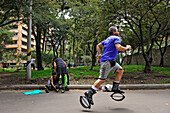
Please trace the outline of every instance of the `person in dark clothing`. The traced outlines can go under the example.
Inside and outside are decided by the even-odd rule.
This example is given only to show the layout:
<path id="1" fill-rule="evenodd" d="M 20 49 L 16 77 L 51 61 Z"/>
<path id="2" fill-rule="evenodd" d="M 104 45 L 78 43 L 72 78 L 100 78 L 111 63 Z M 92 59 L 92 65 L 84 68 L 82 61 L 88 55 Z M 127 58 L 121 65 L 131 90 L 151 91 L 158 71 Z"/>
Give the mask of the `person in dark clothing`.
<path id="1" fill-rule="evenodd" d="M 57 78 L 56 71 L 55 73 L 53 70 L 52 75 L 48 81 L 48 85 L 45 86 L 45 89 L 46 93 L 49 93 L 50 89 L 52 92 L 52 90 L 56 90 L 56 83 L 57 85 L 56 76 Z"/>
<path id="2" fill-rule="evenodd" d="M 65 74 L 69 75 L 68 74 L 67 67 L 65 62 L 64 62 L 62 58 L 55 57 L 53 60 L 53 63 L 54 69 L 56 72 L 57 77 L 56 78 L 57 85 L 56 86 L 56 90 L 58 93 L 59 89 L 59 78 L 61 74 L 62 78 L 62 88 L 61 92 L 64 93 L 65 91 L 65 89 L 64 82 L 65 84 L 64 79 Z"/>

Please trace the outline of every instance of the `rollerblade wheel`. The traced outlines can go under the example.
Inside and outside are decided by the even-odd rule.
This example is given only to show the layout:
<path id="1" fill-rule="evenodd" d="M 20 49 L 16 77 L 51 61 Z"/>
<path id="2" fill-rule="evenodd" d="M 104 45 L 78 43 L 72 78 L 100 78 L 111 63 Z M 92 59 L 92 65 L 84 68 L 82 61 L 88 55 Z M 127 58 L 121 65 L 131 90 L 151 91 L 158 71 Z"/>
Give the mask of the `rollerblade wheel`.
<path id="1" fill-rule="evenodd" d="M 90 104 L 85 96 L 80 96 L 80 104 L 85 108 L 89 108 L 90 109 L 91 108 L 91 104 Z"/>
<path id="2" fill-rule="evenodd" d="M 110 95 L 113 100 L 117 101 L 121 101 L 125 99 L 125 96 L 121 93 L 114 93 Z"/>

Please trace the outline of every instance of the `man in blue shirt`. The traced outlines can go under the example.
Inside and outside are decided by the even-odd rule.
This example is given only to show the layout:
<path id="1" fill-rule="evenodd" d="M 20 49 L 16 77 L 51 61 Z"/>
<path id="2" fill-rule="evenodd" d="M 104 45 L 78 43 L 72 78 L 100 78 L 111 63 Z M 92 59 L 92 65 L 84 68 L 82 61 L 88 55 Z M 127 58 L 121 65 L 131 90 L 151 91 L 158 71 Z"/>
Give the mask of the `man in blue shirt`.
<path id="1" fill-rule="evenodd" d="M 120 40 L 118 29 L 115 27 L 110 27 L 108 31 L 110 35 L 107 39 L 98 44 L 96 50 L 97 48 L 97 51 L 101 66 L 100 67 L 100 72 L 99 79 L 92 85 L 91 89 L 84 93 L 90 104 L 94 105 L 92 97 L 96 92 L 98 90 L 99 90 L 100 85 L 104 83 L 109 73 L 112 71 L 117 73 L 115 77 L 115 79 L 113 83 L 112 91 L 116 93 L 125 93 L 119 89 L 119 84 L 122 77 L 123 72 L 123 68 L 115 61 L 118 53 L 118 51 L 123 51 L 130 50 L 132 46 L 128 45 L 125 47 L 124 48 L 121 44 L 121 38 Z M 101 56 L 101 48 L 104 47 L 103 53 Z"/>

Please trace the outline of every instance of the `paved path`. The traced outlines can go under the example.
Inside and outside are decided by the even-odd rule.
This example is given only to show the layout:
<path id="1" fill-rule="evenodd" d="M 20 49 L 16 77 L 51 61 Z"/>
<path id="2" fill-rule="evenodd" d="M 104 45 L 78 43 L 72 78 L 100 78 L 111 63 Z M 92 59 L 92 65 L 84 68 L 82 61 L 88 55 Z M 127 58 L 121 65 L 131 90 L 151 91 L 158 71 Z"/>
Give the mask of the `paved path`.
<path id="1" fill-rule="evenodd" d="M 94 99 L 95 105 L 90 109 L 84 109 L 79 103 L 79 96 L 83 94 L 86 90 L 71 90 L 63 94 L 54 92 L 51 92 L 47 94 L 46 93 L 38 95 L 29 96 L 25 96 L 25 95 L 21 93 L 24 91 L 15 91 L 4 90 L 0 91 L 0 112 L 3 113 L 83 113 L 87 112 L 96 113 L 170 113 L 170 90 L 125 90 L 126 94 L 125 92 L 126 98 L 122 102 L 118 102 L 114 101 L 109 97 L 111 93 L 99 91 L 95 96 L 94 94 Z M 29 90 L 24 90 L 27 91 Z"/>

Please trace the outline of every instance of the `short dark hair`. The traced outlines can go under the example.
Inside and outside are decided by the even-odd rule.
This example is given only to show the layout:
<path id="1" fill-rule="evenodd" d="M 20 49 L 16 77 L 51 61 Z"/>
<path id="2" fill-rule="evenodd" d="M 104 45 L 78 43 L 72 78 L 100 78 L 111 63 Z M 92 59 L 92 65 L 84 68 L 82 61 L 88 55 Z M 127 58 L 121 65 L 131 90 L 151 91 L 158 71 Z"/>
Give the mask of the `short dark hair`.
<path id="1" fill-rule="evenodd" d="M 53 63 L 57 57 L 58 59 L 58 56 L 55 56 L 53 59 Z"/>
<path id="2" fill-rule="evenodd" d="M 52 75 L 56 75 L 56 72 L 54 71 L 52 71 Z"/>
<path id="3" fill-rule="evenodd" d="M 108 33 L 111 35 L 113 35 L 113 30 L 115 33 L 117 29 L 118 28 L 113 26 L 108 29 Z"/>

